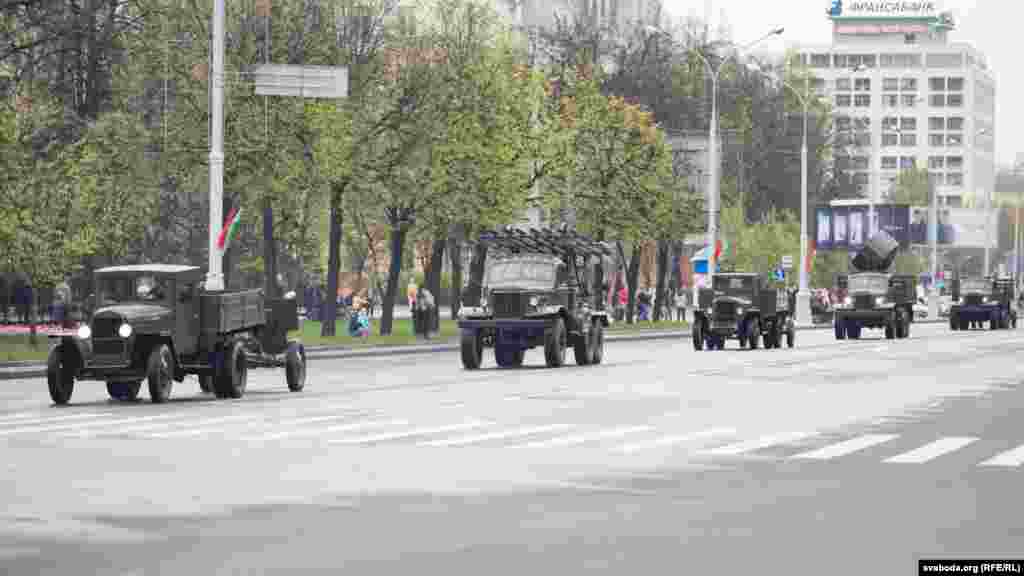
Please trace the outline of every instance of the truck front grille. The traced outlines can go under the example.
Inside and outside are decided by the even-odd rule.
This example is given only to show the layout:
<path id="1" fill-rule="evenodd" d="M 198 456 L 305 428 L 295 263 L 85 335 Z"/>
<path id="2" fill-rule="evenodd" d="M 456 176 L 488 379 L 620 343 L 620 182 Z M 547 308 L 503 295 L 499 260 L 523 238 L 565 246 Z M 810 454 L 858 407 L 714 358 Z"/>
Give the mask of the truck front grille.
<path id="1" fill-rule="evenodd" d="M 971 306 L 978 306 L 982 304 L 983 296 L 978 294 L 970 294 L 965 296 L 965 304 Z"/>
<path id="2" fill-rule="evenodd" d="M 117 336 L 117 330 L 121 323 L 118 318 L 97 318 L 93 320 L 91 328 L 93 338 L 112 338 Z"/>
<path id="3" fill-rule="evenodd" d="M 509 293 L 503 294 L 499 293 L 492 296 L 492 308 L 496 318 L 520 318 L 526 314 L 528 298 L 527 294 L 513 293 Z"/>
<path id="4" fill-rule="evenodd" d="M 714 307 L 714 313 L 716 320 L 732 320 L 736 318 L 736 305 L 732 302 L 717 302 Z"/>
<path id="5" fill-rule="evenodd" d="M 870 295 L 857 295 L 854 299 L 854 307 L 858 309 L 869 309 L 874 308 L 875 301 L 875 297 Z"/>
<path id="6" fill-rule="evenodd" d="M 112 339 L 93 339 L 93 353 L 97 356 L 115 356 L 119 357 L 123 356 L 126 348 L 126 341 L 118 338 Z"/>

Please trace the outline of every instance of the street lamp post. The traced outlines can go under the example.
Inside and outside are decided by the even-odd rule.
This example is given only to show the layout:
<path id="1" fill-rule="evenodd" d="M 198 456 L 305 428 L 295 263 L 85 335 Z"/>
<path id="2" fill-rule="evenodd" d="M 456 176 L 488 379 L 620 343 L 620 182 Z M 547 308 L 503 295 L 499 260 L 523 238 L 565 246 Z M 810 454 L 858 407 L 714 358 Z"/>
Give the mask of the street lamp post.
<path id="1" fill-rule="evenodd" d="M 217 231 L 222 225 L 223 167 L 224 160 L 223 145 L 224 122 L 223 117 L 223 77 L 225 49 L 224 44 L 225 22 L 225 0 L 214 0 L 212 47 L 212 69 L 209 75 L 209 88 L 211 92 L 211 134 L 209 160 L 209 214 L 208 269 L 205 289 L 216 291 L 224 289 L 222 266 L 222 258 L 217 246 Z"/>
<path id="2" fill-rule="evenodd" d="M 740 54 L 738 50 L 722 61 L 716 70 L 705 56 L 696 50 L 691 50 L 700 59 L 712 81 L 712 103 L 708 142 L 708 170 L 707 214 L 708 224 L 707 230 L 708 270 L 708 286 L 713 286 L 716 261 L 714 255 L 717 243 L 717 218 L 720 190 L 719 174 L 720 166 L 718 143 L 719 122 L 717 102 L 719 78 L 725 64 Z M 781 35 L 785 29 L 779 26 L 754 42 L 741 47 L 742 51 L 748 49 L 773 36 Z M 677 43 L 669 33 L 655 26 L 646 26 L 647 32 L 668 38 L 671 42 Z M 694 290 L 694 305 L 696 306 L 699 294 L 695 283 Z M 693 37 L 689 30 L 683 29 L 684 33 Z"/>

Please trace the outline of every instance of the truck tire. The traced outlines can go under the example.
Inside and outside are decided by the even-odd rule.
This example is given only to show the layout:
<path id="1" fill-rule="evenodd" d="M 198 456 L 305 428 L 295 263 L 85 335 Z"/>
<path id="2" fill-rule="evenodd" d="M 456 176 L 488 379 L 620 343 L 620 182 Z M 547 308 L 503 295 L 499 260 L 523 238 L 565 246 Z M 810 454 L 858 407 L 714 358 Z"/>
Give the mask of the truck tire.
<path id="1" fill-rule="evenodd" d="M 307 361 L 304 348 L 300 343 L 293 342 L 288 345 L 285 357 L 285 371 L 286 381 L 289 391 L 294 392 L 303 391 L 306 380 L 306 365 Z"/>
<path id="2" fill-rule="evenodd" d="M 704 334 L 703 325 L 699 319 L 695 319 L 691 332 L 694 350 L 699 351 L 703 350 L 705 341 Z"/>
<path id="3" fill-rule="evenodd" d="M 845 322 L 840 319 L 836 319 L 834 323 L 835 335 L 836 340 L 846 340 L 846 329 Z"/>
<path id="4" fill-rule="evenodd" d="M 483 344 L 482 337 L 478 331 L 474 330 L 463 330 L 461 334 L 460 345 L 461 359 L 464 368 L 468 370 L 475 370 L 480 368 L 482 361 Z"/>
<path id="5" fill-rule="evenodd" d="M 912 321 L 912 316 L 908 314 L 904 319 L 902 335 L 903 338 L 906 339 L 910 337 Z"/>
<path id="6" fill-rule="evenodd" d="M 110 381 L 106 383 L 108 394 L 112 399 L 124 402 L 137 400 L 141 387 L 141 380 L 132 382 L 116 382 Z"/>
<path id="7" fill-rule="evenodd" d="M 951 330 L 956 332 L 959 328 L 959 322 L 957 318 L 955 316 L 951 315 L 949 318 L 949 325 Z"/>
<path id="8" fill-rule="evenodd" d="M 891 340 L 896 339 L 896 319 L 890 317 L 887 322 L 885 326 L 885 338 Z"/>
<path id="9" fill-rule="evenodd" d="M 790 327 L 786 333 L 787 341 L 787 345 L 790 349 L 794 348 L 795 344 L 795 327 Z"/>
<path id="10" fill-rule="evenodd" d="M 525 350 L 517 348 L 501 347 L 495 346 L 495 359 L 498 366 L 504 368 L 510 368 L 521 367 L 523 363 L 525 354 Z"/>
<path id="11" fill-rule="evenodd" d="M 164 403 L 169 399 L 173 384 L 174 360 L 170 348 L 165 344 L 157 344 L 150 352 L 147 363 L 147 379 L 150 398 L 153 403 Z"/>
<path id="12" fill-rule="evenodd" d="M 591 334 L 593 341 L 591 363 L 594 365 L 598 365 L 602 364 L 604 355 L 604 325 L 600 322 L 595 322 Z"/>
<path id="13" fill-rule="evenodd" d="M 228 344 L 226 356 L 222 365 L 221 370 L 214 382 L 216 397 L 224 399 L 235 399 L 243 397 L 247 384 L 247 364 L 246 353 L 241 342 L 236 341 Z"/>
<path id="14" fill-rule="evenodd" d="M 199 375 L 198 378 L 201 392 L 209 394 L 214 391 L 213 381 L 214 383 L 214 375 Z"/>
<path id="15" fill-rule="evenodd" d="M 574 356 L 577 365 L 584 366 L 591 364 L 592 356 L 592 341 L 590 337 L 590 332 L 588 332 L 575 339 L 573 344 Z"/>
<path id="16" fill-rule="evenodd" d="M 544 346 L 546 363 L 548 367 L 556 368 L 564 366 L 567 344 L 567 336 L 563 319 L 559 317 L 555 319 L 552 329 L 545 336 L 545 342 Z"/>
<path id="17" fill-rule="evenodd" d="M 63 345 L 54 348 L 49 354 L 47 362 L 47 380 L 49 393 L 52 400 L 56 405 L 66 405 L 72 396 L 74 387 L 74 368 L 69 362 L 68 356 Z"/>
<path id="18" fill-rule="evenodd" d="M 748 324 L 747 338 L 750 350 L 754 350 L 758 349 L 761 335 L 760 320 L 754 317 Z"/>
<path id="19" fill-rule="evenodd" d="M 990 323 L 990 330 L 997 330 L 999 327 L 999 320 L 998 315 L 994 314 L 990 317 L 989 325 Z"/>

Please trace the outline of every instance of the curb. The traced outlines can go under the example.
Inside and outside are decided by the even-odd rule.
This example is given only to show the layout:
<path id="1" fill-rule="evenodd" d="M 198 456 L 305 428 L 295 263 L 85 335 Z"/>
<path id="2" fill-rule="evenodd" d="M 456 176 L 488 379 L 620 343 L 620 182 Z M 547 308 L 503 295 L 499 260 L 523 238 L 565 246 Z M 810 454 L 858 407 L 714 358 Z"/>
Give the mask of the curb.
<path id="1" fill-rule="evenodd" d="M 445 344 L 380 347 L 362 349 L 356 348 L 340 348 L 325 346 L 307 348 L 309 359 L 330 359 L 405 356 L 459 351 L 459 345 L 455 343 L 445 343 Z M 0 380 L 8 380 L 41 377 L 45 377 L 45 364 L 28 361 L 3 363 L 0 367 Z M 688 338 L 691 334 L 690 330 L 678 331 L 652 331 L 646 333 L 620 334 L 606 334 L 606 341 L 627 341 L 666 340 L 680 338 Z M 820 324 L 811 326 L 797 326 L 798 331 L 832 329 L 832 324 Z M 938 320 L 919 320 L 914 324 L 941 324 L 947 321 L 943 319 Z"/>

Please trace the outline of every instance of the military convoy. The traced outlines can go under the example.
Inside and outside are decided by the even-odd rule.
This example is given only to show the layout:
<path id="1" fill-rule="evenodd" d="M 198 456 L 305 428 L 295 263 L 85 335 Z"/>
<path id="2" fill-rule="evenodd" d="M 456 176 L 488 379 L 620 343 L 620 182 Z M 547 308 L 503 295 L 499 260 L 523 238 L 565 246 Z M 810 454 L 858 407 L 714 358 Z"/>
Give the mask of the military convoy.
<path id="1" fill-rule="evenodd" d="M 503 232 L 492 231 L 482 235 L 480 241 L 488 245 L 488 263 L 485 274 L 486 295 L 476 307 L 462 307 L 458 324 L 461 332 L 460 347 L 462 366 L 470 371 L 481 367 L 484 348 L 494 348 L 496 363 L 501 367 L 522 367 L 526 350 L 542 346 L 547 367 L 560 367 L 565 364 L 567 347 L 572 346 L 576 363 L 581 366 L 601 364 L 604 357 L 604 330 L 609 324 L 607 313 L 598 305 L 601 289 L 591 289 L 595 281 L 591 273 L 594 259 L 613 255 L 610 248 L 604 244 L 569 231 L 507 229 Z"/>
<path id="2" fill-rule="evenodd" d="M 864 328 L 884 330 L 886 339 L 902 339 L 910 336 L 910 327 L 914 320 L 913 307 L 916 300 L 916 277 L 908 275 L 895 275 L 888 273 L 898 252 L 898 244 L 890 235 L 883 231 L 871 237 L 862 251 L 853 258 L 852 265 L 857 272 L 839 277 L 837 284 L 848 293 L 845 300 L 836 307 L 834 322 L 836 340 L 859 339 Z"/>
<path id="3" fill-rule="evenodd" d="M 723 350 L 728 339 L 738 340 L 741 348 L 757 349 L 762 338 L 766 349 L 781 348 L 784 336 L 788 347 L 793 348 L 795 344 L 795 328 L 790 301 L 784 290 L 770 287 L 766 278 L 750 273 L 722 273 L 714 276 L 712 288 L 700 289 L 698 296 L 698 308 L 695 312 L 691 334 L 695 350 Z"/>
<path id="4" fill-rule="evenodd" d="M 47 382 L 51 398 L 58 406 L 70 402 L 76 381 L 91 380 L 105 381 L 109 395 L 119 401 L 132 401 L 138 398 L 143 380 L 147 382 L 149 395 L 154 404 L 168 401 L 174 382 L 183 382 L 185 375 L 198 375 L 201 389 L 222 398 L 239 398 L 245 393 L 248 367 L 284 367 L 288 389 L 296 393 L 304 388 L 306 376 L 306 352 L 301 343 L 287 340 L 288 331 L 298 329 L 298 311 L 295 299 L 266 299 L 261 290 L 207 291 L 201 286 L 203 271 L 193 266 L 150 264 L 111 267 L 96 270 L 97 308 L 89 324 L 81 326 L 76 334 L 55 336 L 47 363 Z"/>
<path id="5" fill-rule="evenodd" d="M 956 277 L 952 284 L 952 304 L 950 308 L 949 323 L 952 330 L 966 330 L 977 327 L 983 327 L 987 321 L 991 330 L 1016 328 L 1017 313 L 1013 306 L 1014 294 L 1014 284 L 1011 278 L 991 278 L 963 279 Z"/>

